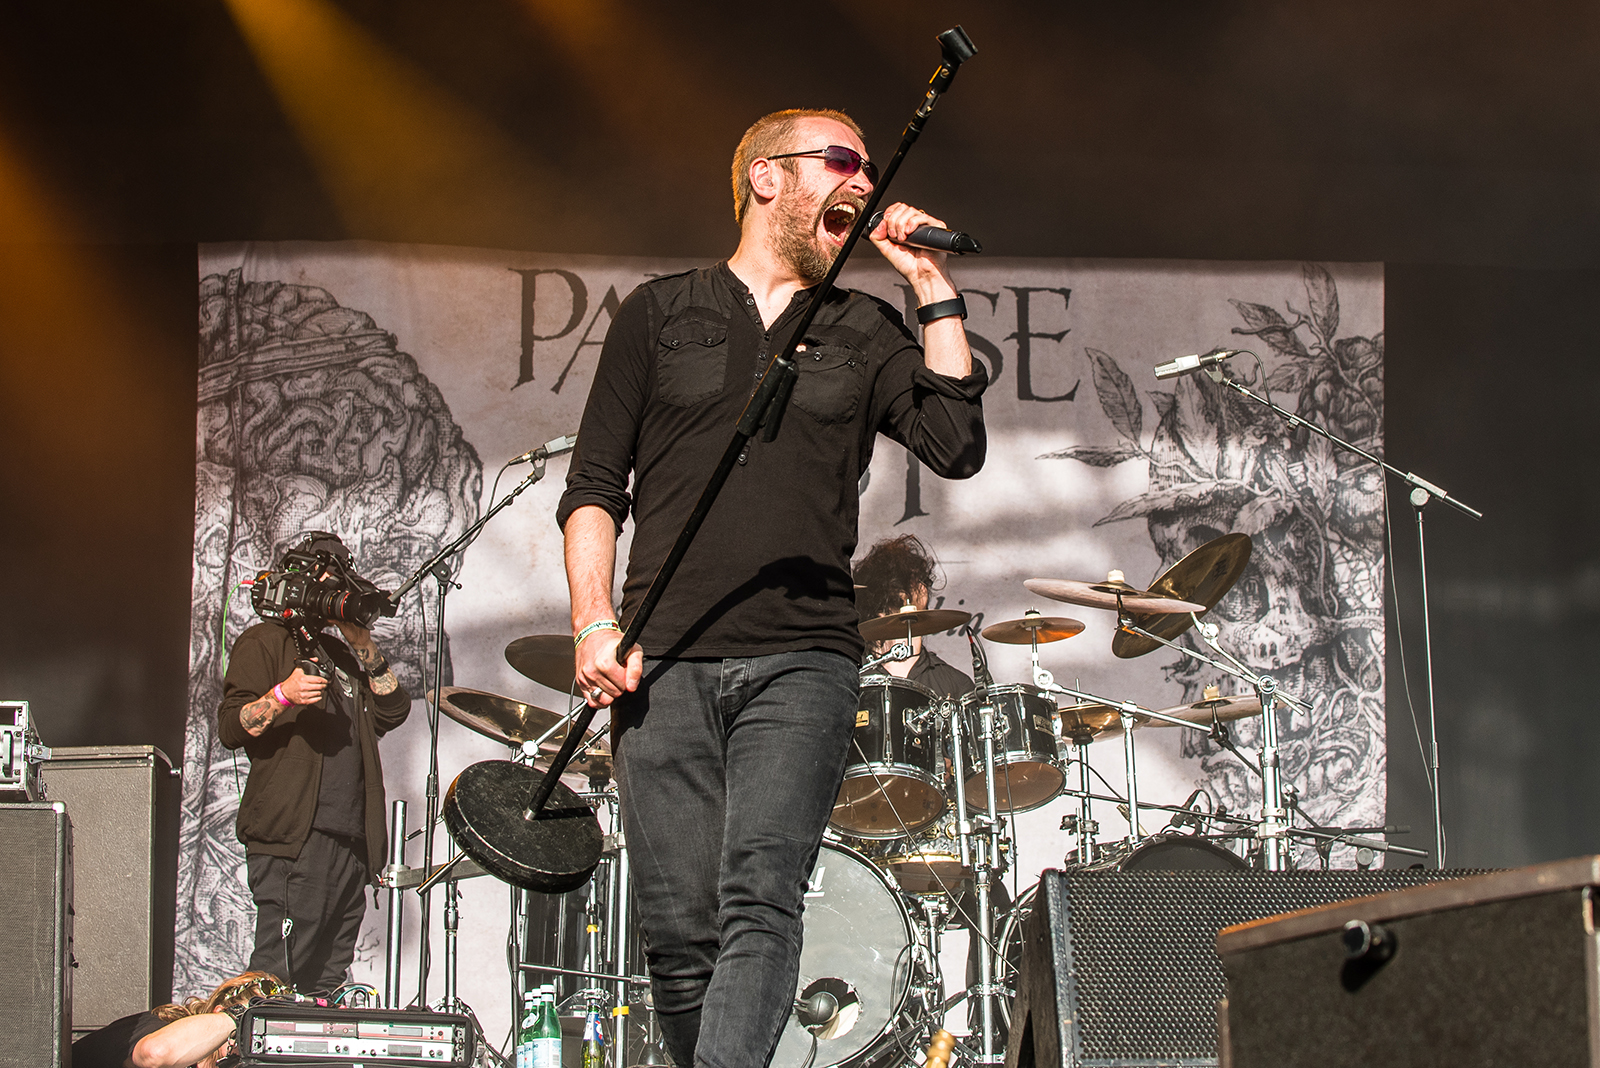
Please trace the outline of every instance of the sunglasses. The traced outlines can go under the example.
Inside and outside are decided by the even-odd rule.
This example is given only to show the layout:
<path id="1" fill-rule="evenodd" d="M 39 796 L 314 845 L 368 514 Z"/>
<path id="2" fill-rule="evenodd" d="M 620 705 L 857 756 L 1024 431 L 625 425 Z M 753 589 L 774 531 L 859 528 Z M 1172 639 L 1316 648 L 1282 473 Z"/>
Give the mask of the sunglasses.
<path id="1" fill-rule="evenodd" d="M 828 170 L 846 177 L 853 176 L 859 171 L 864 173 L 868 181 L 875 186 L 877 182 L 879 172 L 875 165 L 850 148 L 836 145 L 831 145 L 824 148 L 775 155 L 766 157 L 770 160 L 799 157 L 813 157 L 820 156 Z"/>

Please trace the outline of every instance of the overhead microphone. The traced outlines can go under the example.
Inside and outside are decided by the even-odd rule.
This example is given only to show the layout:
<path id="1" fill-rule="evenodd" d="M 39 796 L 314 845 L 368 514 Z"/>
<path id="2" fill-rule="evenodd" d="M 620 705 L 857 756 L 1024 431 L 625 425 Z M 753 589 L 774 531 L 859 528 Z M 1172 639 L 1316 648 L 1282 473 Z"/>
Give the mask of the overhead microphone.
<path id="1" fill-rule="evenodd" d="M 1243 352 L 1244 350 L 1217 349 L 1209 353 L 1186 355 L 1156 366 L 1154 370 L 1155 376 L 1159 381 L 1187 374 L 1219 363 Z"/>
<path id="2" fill-rule="evenodd" d="M 982 252 L 982 246 L 978 241 L 965 233 L 928 225 L 923 225 L 912 230 L 904 240 L 889 239 L 904 246 L 961 254 Z M 871 233 L 882 220 L 885 211 L 879 210 L 869 220 L 866 232 Z"/>
<path id="3" fill-rule="evenodd" d="M 577 441 L 577 434 L 571 434 L 551 440 L 508 461 L 507 467 L 561 455 L 573 450 Z"/>

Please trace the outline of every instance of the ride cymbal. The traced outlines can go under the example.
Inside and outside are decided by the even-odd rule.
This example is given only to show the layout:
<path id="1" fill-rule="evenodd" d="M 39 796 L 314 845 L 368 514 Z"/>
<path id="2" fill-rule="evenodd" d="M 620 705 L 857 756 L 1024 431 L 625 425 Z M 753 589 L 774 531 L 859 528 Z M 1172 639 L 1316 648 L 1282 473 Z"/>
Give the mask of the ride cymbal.
<path id="1" fill-rule="evenodd" d="M 1029 579 L 1023 583 L 1030 591 L 1052 599 L 1081 606 L 1148 614 L 1178 614 L 1205 611 L 1204 605 L 1133 587 L 1124 582 L 1122 572 L 1113 570 L 1106 581 L 1097 583 L 1058 579 Z"/>
<path id="2" fill-rule="evenodd" d="M 1206 724 L 1214 722 L 1226 722 L 1260 715 L 1262 710 L 1260 696 L 1252 695 L 1220 696 L 1216 686 L 1207 686 L 1203 700 L 1158 711 L 1165 715 L 1196 724 Z M 1177 725 L 1165 721 L 1152 719 L 1144 725 L 1154 727 L 1172 727 Z"/>
<path id="3" fill-rule="evenodd" d="M 918 609 L 908 606 L 899 611 L 878 616 L 860 623 L 858 629 L 865 639 L 871 642 L 892 641 L 901 638 L 924 636 L 952 629 L 968 622 L 972 618 L 971 614 L 960 610 L 942 609 Z"/>
<path id="4" fill-rule="evenodd" d="M 518 638 L 507 645 L 504 655 L 508 663 L 522 675 L 556 691 L 570 694 L 575 692 L 575 675 L 576 669 L 575 650 L 570 635 L 535 635 Z"/>
<path id="5" fill-rule="evenodd" d="M 439 690 L 438 706 L 447 716 L 481 735 L 514 747 L 541 737 L 564 718 L 560 714 L 492 693 L 454 686 Z M 558 747 L 563 735 L 557 735 L 553 741 Z M 429 701 L 435 697 L 431 690 L 428 694 Z"/>
<path id="6" fill-rule="evenodd" d="M 1214 607 L 1239 579 L 1249 561 L 1252 545 L 1248 535 L 1235 532 L 1210 540 L 1187 554 L 1152 583 L 1149 592 L 1201 604 L 1204 612 Z M 1135 625 L 1170 642 L 1185 631 L 1195 622 L 1191 616 L 1146 613 L 1135 608 L 1132 621 Z M 1160 644 L 1150 638 L 1119 629 L 1113 639 L 1112 652 L 1119 658 L 1135 658 L 1159 648 Z"/>
<path id="7" fill-rule="evenodd" d="M 1048 643 L 1072 637 L 1085 630 L 1085 624 L 1078 620 L 1066 617 L 1047 617 L 1031 610 L 1024 617 L 992 624 L 981 631 L 981 635 L 988 640 L 1004 644 L 1030 645 L 1036 640 L 1040 643 Z"/>

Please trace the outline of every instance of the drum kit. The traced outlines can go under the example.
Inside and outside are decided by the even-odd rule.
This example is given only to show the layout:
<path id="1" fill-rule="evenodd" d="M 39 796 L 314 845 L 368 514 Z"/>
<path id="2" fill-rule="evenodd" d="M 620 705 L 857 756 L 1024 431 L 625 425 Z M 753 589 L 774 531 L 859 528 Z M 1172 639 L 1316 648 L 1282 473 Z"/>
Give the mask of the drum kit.
<path id="1" fill-rule="evenodd" d="M 1198 702 L 1157 710 L 1064 686 L 1041 664 L 1041 648 L 1081 634 L 1082 621 L 1032 611 L 974 632 L 968 612 L 914 607 L 863 621 L 859 631 L 878 654 L 863 667 L 853 739 L 842 783 L 805 897 L 804 940 L 795 1004 L 771 1063 L 776 1068 L 909 1064 L 950 1010 L 968 999 L 974 1034 L 957 1045 L 957 1056 L 973 1064 L 1000 1064 L 1023 920 L 1032 904 L 1032 889 L 1011 902 L 994 895 L 1011 862 L 1013 817 L 1066 797 L 1077 806 L 1061 823 L 1075 838 L 1062 866 L 1084 870 L 1287 868 L 1292 864 L 1289 839 L 1341 841 L 1369 849 L 1420 853 L 1362 836 L 1382 829 L 1293 828 L 1288 815 L 1296 800 L 1279 776 L 1275 709 L 1282 704 L 1310 710 L 1218 645 L 1216 626 L 1201 621 L 1243 574 L 1252 548 L 1248 536 L 1235 533 L 1208 541 L 1141 589 L 1114 571 L 1102 582 L 1030 578 L 1023 586 L 1041 597 L 1118 614 L 1113 654 L 1130 659 L 1165 646 L 1240 679 L 1252 693 L 1225 696 L 1212 686 Z M 594 874 L 565 893 L 532 893 L 492 856 L 458 854 L 428 878 L 452 882 L 446 910 L 446 996 L 454 993 L 453 880 L 484 870 L 524 889 L 515 904 L 517 975 L 553 979 L 574 1027 L 590 1007 L 611 1011 L 618 1066 L 663 1062 L 629 898 L 629 867 L 607 739 L 597 731 L 566 767 L 553 804 L 594 819 L 604 836 Z M 1227 813 L 1139 800 L 1136 741 L 1144 730 L 1175 727 L 1201 731 L 1235 753 L 1262 782 L 1260 814 Z M 450 720 L 515 749 L 515 763 L 547 769 L 574 718 L 491 693 L 444 686 L 430 697 Z M 891 672 L 888 664 L 910 662 L 916 638 L 962 630 L 970 639 L 976 685 L 970 692 L 945 694 Z M 573 650 L 567 635 L 536 635 L 512 641 L 505 655 L 515 670 L 551 689 L 575 693 Z M 943 935 L 952 924 L 969 928 L 977 982 L 946 985 L 940 961 Z M 1031 682 L 997 685 L 978 637 L 989 642 L 1029 647 Z M 1126 772 L 1123 793 L 1095 791 L 1091 781 L 1089 749 L 1100 742 L 1121 742 Z M 1228 723 L 1262 715 L 1259 763 L 1232 745 Z M 1126 838 L 1100 842 L 1094 802 L 1115 804 L 1128 822 Z M 1141 810 L 1173 814 L 1167 832 L 1147 836 L 1140 825 Z M 391 889 L 410 870 L 391 863 Z M 1176 643 L 1192 627 L 1199 643 Z"/>

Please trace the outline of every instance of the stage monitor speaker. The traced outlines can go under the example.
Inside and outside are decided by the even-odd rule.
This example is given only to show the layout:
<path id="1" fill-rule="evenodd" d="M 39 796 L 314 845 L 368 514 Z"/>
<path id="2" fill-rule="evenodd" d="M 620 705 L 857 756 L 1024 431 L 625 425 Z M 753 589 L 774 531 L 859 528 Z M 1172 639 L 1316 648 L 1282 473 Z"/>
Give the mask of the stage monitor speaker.
<path id="1" fill-rule="evenodd" d="M 80 1034 L 171 999 L 176 868 L 177 788 L 168 757 L 151 746 L 56 747 L 41 771 L 50 801 L 65 803 L 72 822 L 76 850 L 74 948 L 75 961 L 73 1029 Z"/>
<path id="2" fill-rule="evenodd" d="M 1585 857 L 1391 893 L 1227 930 L 1217 938 L 1228 982 L 1226 1021 L 1232 1068 L 1349 1068 L 1379 1065 L 1389 1068 L 1600 1065 L 1600 961 L 1593 912 L 1594 889 L 1600 886 L 1600 857 Z"/>
<path id="3" fill-rule="evenodd" d="M 1221 929 L 1250 920 L 1469 873 L 1414 870 L 1256 872 L 1258 871 L 1159 871 L 1043 872 L 1031 914 L 1023 925 L 1023 955 L 1006 1054 L 1007 1068 L 1104 1068 L 1159 1065 L 1218 1065 L 1218 1001 L 1224 997 L 1224 974 L 1214 946 Z"/>
<path id="4" fill-rule="evenodd" d="M 70 1063 L 72 996 L 72 834 L 66 807 L 59 803 L 0 803 L 0 901 L 5 902 L 5 917 L 0 922 L 0 1068 L 61 1068 Z"/>

